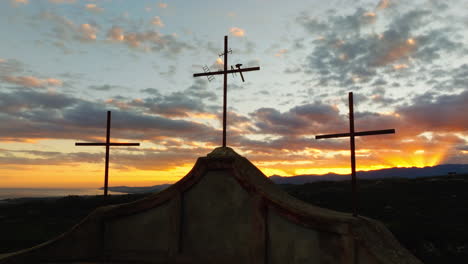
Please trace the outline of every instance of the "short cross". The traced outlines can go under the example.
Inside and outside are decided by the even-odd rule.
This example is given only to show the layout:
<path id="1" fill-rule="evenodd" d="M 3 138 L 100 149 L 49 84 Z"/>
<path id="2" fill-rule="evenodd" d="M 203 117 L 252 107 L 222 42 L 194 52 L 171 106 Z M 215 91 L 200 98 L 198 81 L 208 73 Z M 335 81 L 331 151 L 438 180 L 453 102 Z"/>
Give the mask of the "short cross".
<path id="1" fill-rule="evenodd" d="M 116 143 L 110 142 L 110 131 L 111 115 L 111 111 L 107 111 L 107 123 L 106 138 L 106 142 L 104 143 L 75 143 L 75 146 L 106 146 L 105 165 L 105 173 L 104 192 L 104 196 L 108 196 L 108 176 L 109 160 L 109 156 L 110 146 L 138 146 L 141 144 L 139 143 Z"/>
<path id="2" fill-rule="evenodd" d="M 227 75 L 230 73 L 240 73 L 243 82 L 244 78 L 241 72 L 244 72 L 260 70 L 260 67 L 253 67 L 240 69 L 241 64 L 237 64 L 235 70 L 231 65 L 231 70 L 228 70 L 228 53 L 232 53 L 231 49 L 228 50 L 228 38 L 226 35 L 224 38 L 224 52 L 219 56 L 224 56 L 224 70 L 213 72 L 206 71 L 203 73 L 199 73 L 193 74 L 193 77 L 207 76 L 210 81 L 213 75 L 219 75 L 223 74 L 224 76 L 223 91 L 224 89 L 223 104 L 223 142 L 222 146 L 226 148 L 226 122 L 227 100 Z"/>
<path id="3" fill-rule="evenodd" d="M 357 209 L 357 205 L 358 201 L 357 194 L 356 171 L 355 148 L 355 136 L 364 136 L 386 134 L 395 134 L 395 129 L 378 130 L 370 131 L 355 132 L 354 125 L 354 120 L 353 97 L 353 93 L 349 91 L 349 116 L 350 132 L 348 133 L 331 134 L 325 135 L 320 135 L 316 136 L 316 139 L 331 138 L 350 137 L 351 166 L 352 174 L 351 172 L 352 180 L 352 190 L 353 212 L 353 216 L 358 216 Z"/>

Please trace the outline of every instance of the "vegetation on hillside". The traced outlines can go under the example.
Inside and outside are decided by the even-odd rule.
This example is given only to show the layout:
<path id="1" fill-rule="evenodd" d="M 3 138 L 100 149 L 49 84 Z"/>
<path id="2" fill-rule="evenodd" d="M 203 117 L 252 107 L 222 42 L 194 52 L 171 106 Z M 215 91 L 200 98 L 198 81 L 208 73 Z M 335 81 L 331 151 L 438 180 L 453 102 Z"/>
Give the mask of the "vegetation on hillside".
<path id="1" fill-rule="evenodd" d="M 468 216 L 468 175 L 456 175 L 450 176 L 410 179 L 359 180 L 359 214 L 382 221 L 394 234 L 401 243 L 426 264 L 445 263 L 468 263 L 468 227 L 466 223 Z M 85 197 L 71 196 L 60 198 L 17 199 L 0 205 L 0 254 L 33 246 L 53 238 L 74 226 L 95 208 L 106 205 L 124 203 L 143 198 L 148 194 L 133 194 L 131 195 L 114 195 L 107 198 L 100 196 L 89 196 Z M 318 206 L 351 213 L 350 182 L 318 182 L 303 185 L 281 185 L 282 188 L 295 197 Z"/>

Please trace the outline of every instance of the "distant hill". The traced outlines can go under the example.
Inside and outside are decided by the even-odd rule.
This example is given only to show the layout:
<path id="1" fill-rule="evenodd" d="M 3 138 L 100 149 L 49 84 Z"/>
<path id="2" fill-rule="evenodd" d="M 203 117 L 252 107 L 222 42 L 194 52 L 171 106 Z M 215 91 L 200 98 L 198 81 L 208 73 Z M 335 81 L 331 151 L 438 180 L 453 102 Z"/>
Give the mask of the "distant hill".
<path id="1" fill-rule="evenodd" d="M 368 171 L 358 171 L 357 174 L 358 179 L 373 179 L 396 178 L 410 178 L 410 179 L 423 177 L 444 176 L 451 174 L 468 174 L 468 164 L 445 164 L 443 165 L 439 165 L 432 167 L 416 168 L 418 167 L 404 168 L 393 168 Z M 278 184 L 301 184 L 320 181 L 334 181 L 349 180 L 349 174 L 346 175 L 330 173 L 323 175 L 308 175 L 286 176 L 281 176 L 275 175 L 268 177 L 274 182 Z"/>
<path id="2" fill-rule="evenodd" d="M 448 175 L 449 173 L 462 174 L 468 174 L 468 164 L 447 164 L 443 165 L 438 165 L 433 167 L 415 168 L 417 167 L 405 168 L 394 168 L 369 171 L 358 171 L 356 176 L 360 179 L 373 179 L 396 178 L 410 178 L 410 179 L 423 177 L 444 176 Z M 347 175 L 330 173 L 323 175 L 308 175 L 286 176 L 282 176 L 274 175 L 268 178 L 277 184 L 301 184 L 322 181 L 336 181 L 349 180 L 349 174 Z M 134 194 L 158 192 L 170 186 L 172 184 L 164 184 L 160 185 L 157 185 L 145 187 L 139 187 L 117 186 L 108 188 L 110 191 L 123 193 Z"/>
<path id="3" fill-rule="evenodd" d="M 108 191 L 109 190 L 113 192 L 118 192 L 123 193 L 134 194 L 147 193 L 158 192 L 168 187 L 173 184 L 164 184 L 160 185 L 156 185 L 147 187 L 136 187 L 120 186 L 108 187 Z M 105 188 L 101 187 L 100 190 L 104 189 Z"/>

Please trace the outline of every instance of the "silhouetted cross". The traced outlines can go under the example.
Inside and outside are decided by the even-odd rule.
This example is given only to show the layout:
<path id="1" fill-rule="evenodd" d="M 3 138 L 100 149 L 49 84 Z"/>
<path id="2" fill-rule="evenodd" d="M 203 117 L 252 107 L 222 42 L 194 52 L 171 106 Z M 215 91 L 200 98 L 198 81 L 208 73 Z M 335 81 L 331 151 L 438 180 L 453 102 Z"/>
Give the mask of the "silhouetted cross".
<path id="1" fill-rule="evenodd" d="M 105 165 L 105 173 L 104 192 L 104 196 L 108 196 L 108 176 L 109 160 L 109 156 L 110 146 L 138 146 L 141 144 L 139 143 L 116 143 L 110 142 L 110 131 L 111 115 L 111 111 L 107 111 L 107 123 L 106 138 L 106 142 L 104 143 L 75 143 L 75 146 L 106 146 Z"/>
<path id="2" fill-rule="evenodd" d="M 193 77 L 207 76 L 211 81 L 210 76 L 215 75 L 219 75 L 224 74 L 224 82 L 223 89 L 224 87 L 223 106 L 223 147 L 226 147 L 226 125 L 227 93 L 227 75 L 230 73 L 235 73 L 239 72 L 243 82 L 244 78 L 241 72 L 253 71 L 260 70 L 260 67 L 243 68 L 241 69 L 242 64 L 236 64 L 236 70 L 232 66 L 230 71 L 227 67 L 228 65 L 228 53 L 232 52 L 228 48 L 228 38 L 226 35 L 224 38 L 224 53 L 220 54 L 220 56 L 224 56 L 224 70 L 220 71 L 212 72 L 207 71 L 207 70 L 203 73 L 199 73 L 193 74 Z"/>
<path id="3" fill-rule="evenodd" d="M 355 148 L 355 136 L 364 136 L 386 134 L 395 134 L 395 129 L 378 130 L 370 131 L 355 132 L 354 125 L 354 120 L 353 97 L 353 93 L 349 91 L 349 116 L 350 132 L 348 133 L 331 134 L 325 135 L 320 135 L 316 136 L 316 139 L 346 137 L 350 137 L 351 166 L 352 172 L 351 174 L 352 178 L 352 190 L 353 212 L 353 216 L 358 216 L 357 209 L 357 205 L 358 201 L 357 194 L 356 171 Z"/>

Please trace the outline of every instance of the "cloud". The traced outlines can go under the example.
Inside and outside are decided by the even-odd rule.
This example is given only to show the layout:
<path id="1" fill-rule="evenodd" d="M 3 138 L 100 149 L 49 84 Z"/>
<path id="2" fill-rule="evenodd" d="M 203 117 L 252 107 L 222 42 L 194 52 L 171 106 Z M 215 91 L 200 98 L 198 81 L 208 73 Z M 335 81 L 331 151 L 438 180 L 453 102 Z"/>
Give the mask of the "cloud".
<path id="1" fill-rule="evenodd" d="M 83 152 L 73 153 L 67 153 L 46 151 L 26 150 L 8 150 L 4 152 L 4 156 L 0 156 L 0 164 L 7 165 L 19 165 L 23 166 L 34 165 L 49 165 L 54 164 L 54 166 L 61 165 L 71 164 L 76 163 L 97 163 L 103 161 L 103 155 L 99 153 L 87 153 Z"/>
<path id="2" fill-rule="evenodd" d="M 160 8 L 164 9 L 168 7 L 168 4 L 166 3 L 158 3 L 159 8 Z"/>
<path id="3" fill-rule="evenodd" d="M 108 31 L 107 36 L 111 41 L 124 43 L 129 46 L 129 47 L 146 51 L 162 52 L 168 55 L 173 55 L 177 54 L 181 52 L 185 49 L 190 49 L 193 47 L 186 43 L 179 40 L 173 35 L 165 35 L 155 31 L 133 32 L 125 32 L 123 28 L 116 26 L 114 26 Z"/>
<path id="4" fill-rule="evenodd" d="M 230 28 L 229 32 L 234 36 L 239 37 L 243 37 L 245 34 L 245 30 L 237 27 L 233 27 L 231 28 Z"/>
<path id="5" fill-rule="evenodd" d="M 6 60 L 2 60 L 2 62 L 0 62 L 0 78 L 2 78 L 9 75 L 14 75 L 23 72 L 25 69 L 25 65 L 21 62 L 17 60 L 13 59 L 10 59 Z"/>
<path id="6" fill-rule="evenodd" d="M 254 124 L 258 129 L 257 133 L 286 136 L 293 136 L 310 135 L 318 132 L 327 131 L 332 131 L 345 126 L 345 124 L 339 114 L 338 109 L 318 102 L 313 103 L 315 104 L 307 104 L 294 107 L 287 111 L 282 113 L 274 108 L 261 108 L 255 111 L 250 114 L 254 121 Z"/>
<path id="7" fill-rule="evenodd" d="M 9 83 L 20 85 L 25 87 L 36 88 L 41 88 L 49 86 L 60 86 L 64 83 L 60 80 L 54 78 L 40 79 L 36 77 L 32 76 L 3 76 L 2 80 Z"/>
<path id="8" fill-rule="evenodd" d="M 99 30 L 97 25 L 93 23 L 86 23 L 77 25 L 71 20 L 67 17 L 55 14 L 56 13 L 46 11 L 40 14 L 39 18 L 53 22 L 52 35 L 57 39 L 63 43 L 67 41 L 77 40 L 83 42 L 94 42 L 97 38 L 97 34 Z"/>
<path id="9" fill-rule="evenodd" d="M 86 10 L 91 11 L 89 12 L 99 13 L 105 10 L 103 8 L 99 7 L 95 4 L 86 4 L 85 6 Z"/>
<path id="10" fill-rule="evenodd" d="M 11 0 L 11 4 L 14 6 L 25 5 L 29 3 L 29 0 Z"/>
<path id="11" fill-rule="evenodd" d="M 92 41 L 96 40 L 97 36 L 96 35 L 98 31 L 97 27 L 90 24 L 82 24 L 79 28 L 79 30 L 78 30 L 81 34 L 81 39 L 85 40 L 86 41 Z"/>
<path id="12" fill-rule="evenodd" d="M 412 104 L 399 107 L 395 110 L 405 121 L 405 122 L 410 128 L 421 131 L 448 132 L 463 132 L 468 131 L 468 103 L 468 91 L 466 90 L 458 94 L 433 96 L 432 94 L 426 94 L 418 96 L 414 98 Z"/>
<path id="13" fill-rule="evenodd" d="M 121 88 L 121 86 L 115 85 L 103 84 L 105 85 L 92 85 L 88 87 L 88 88 L 92 90 L 103 91 L 107 91 L 114 90 L 120 88 Z"/>
<path id="14" fill-rule="evenodd" d="M 159 16 L 155 16 L 151 21 L 151 25 L 152 24 L 159 27 L 164 27 L 164 24 Z"/>
<path id="15" fill-rule="evenodd" d="M 113 41 L 123 41 L 125 40 L 124 31 L 121 27 L 114 26 L 108 31 L 107 35 L 108 39 L 112 40 Z"/>
<path id="16" fill-rule="evenodd" d="M 275 53 L 276 58 L 277 57 L 281 57 L 285 54 L 287 53 L 287 49 L 280 49 L 280 51 L 279 49 L 277 53 Z"/>
<path id="17" fill-rule="evenodd" d="M 315 77 L 319 86 L 334 86 L 354 88 L 358 85 L 368 85 L 385 75 L 389 75 L 393 78 L 404 80 L 410 74 L 415 74 L 436 63 L 441 63 L 442 58 L 455 55 L 462 50 L 463 44 L 455 38 L 456 27 L 445 23 L 434 23 L 433 11 L 426 8 L 408 8 L 398 13 L 392 13 L 382 16 L 358 8 L 349 14 L 336 13 L 329 16 L 325 19 L 317 19 L 303 12 L 296 20 L 311 36 L 310 52 L 305 58 L 305 68 L 304 72 Z M 369 22 L 367 18 L 379 19 L 379 26 L 375 28 L 369 28 Z"/>
<path id="18" fill-rule="evenodd" d="M 76 3 L 76 0 L 49 0 L 50 3 L 61 4 L 71 4 Z"/>
<path id="19" fill-rule="evenodd" d="M 19 90 L 14 92 L 8 93 L 0 92 L 0 111 L 4 114 L 12 114 L 12 116 L 16 116 L 21 115 L 29 111 L 38 110 L 43 110 L 45 109 L 52 110 L 56 109 L 57 110 L 65 109 L 66 107 L 70 107 L 76 104 L 78 100 L 69 96 L 63 94 L 53 93 L 49 93 L 39 92 L 35 90 Z"/>
<path id="20" fill-rule="evenodd" d="M 58 93 L 47 93 L 30 90 L 25 91 L 17 90 L 8 93 L 0 93 L 0 112 L 1 110 L 0 121 L 9 125 L 0 127 L 0 141 L 28 141 L 36 139 L 74 139 L 91 140 L 101 136 L 105 127 L 105 114 L 110 105 L 106 105 L 99 101 L 93 102 L 80 99 Z M 216 138 L 214 129 L 204 124 L 186 120 L 179 120 L 142 112 L 137 108 L 132 108 L 125 110 L 120 110 L 111 106 L 113 114 L 112 125 L 114 129 L 113 138 L 148 140 L 155 140 L 167 138 L 177 138 L 188 141 L 213 142 Z M 168 103 L 175 102 L 168 99 Z"/>
<path id="21" fill-rule="evenodd" d="M 390 7 L 391 5 L 391 0 L 380 0 L 376 8 L 378 10 L 386 9 Z"/>
<path id="22" fill-rule="evenodd" d="M 208 90 L 208 82 L 203 79 L 195 79 L 193 84 L 183 91 L 163 95 L 158 91 L 154 89 L 145 89 L 144 91 L 151 94 L 153 96 L 139 100 L 133 100 L 127 101 L 120 105 L 127 107 L 134 107 L 142 109 L 146 112 L 170 118 L 178 118 L 194 116 L 210 116 L 210 112 L 213 112 L 217 110 L 205 104 L 204 99 L 210 101 L 216 100 L 218 96 L 213 92 Z"/>

